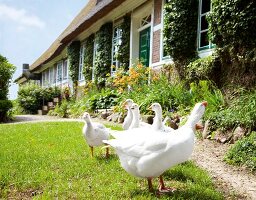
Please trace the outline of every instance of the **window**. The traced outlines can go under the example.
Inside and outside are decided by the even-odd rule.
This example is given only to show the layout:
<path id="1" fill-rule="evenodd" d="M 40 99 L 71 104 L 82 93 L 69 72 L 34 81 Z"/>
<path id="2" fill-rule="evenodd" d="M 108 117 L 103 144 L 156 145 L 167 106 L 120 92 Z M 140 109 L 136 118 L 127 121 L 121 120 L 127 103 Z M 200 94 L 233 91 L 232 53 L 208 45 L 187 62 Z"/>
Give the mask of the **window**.
<path id="1" fill-rule="evenodd" d="M 55 71 L 54 67 L 51 67 L 49 70 L 49 81 L 50 85 L 56 84 L 55 83 L 56 79 L 55 78 Z"/>
<path id="2" fill-rule="evenodd" d="M 61 82 L 62 80 L 62 70 L 63 62 L 62 61 L 58 63 L 57 66 L 57 82 Z"/>
<path id="3" fill-rule="evenodd" d="M 83 71 L 84 56 L 85 46 L 85 44 L 82 44 L 80 50 L 79 66 L 79 72 L 78 79 L 81 80 L 79 81 L 84 80 Z"/>
<path id="4" fill-rule="evenodd" d="M 96 57 L 97 52 L 98 48 L 98 42 L 97 44 L 96 40 L 94 40 L 94 47 L 93 58 L 93 62 L 92 75 L 92 80 L 94 80 L 94 68 Z"/>
<path id="5" fill-rule="evenodd" d="M 67 80 L 68 78 L 68 60 L 64 60 L 63 65 L 63 80 Z"/>
<path id="6" fill-rule="evenodd" d="M 49 83 L 49 70 L 48 69 L 42 72 L 42 84 L 43 86 L 47 86 Z"/>
<path id="7" fill-rule="evenodd" d="M 121 44 L 122 28 L 121 30 L 120 26 L 116 26 L 116 28 L 115 26 L 113 32 L 112 49 L 112 66 L 113 66 L 115 67 L 111 67 L 111 76 L 115 74 L 117 69 L 120 67 L 120 63 L 117 58 L 119 48 Z"/>
<path id="8" fill-rule="evenodd" d="M 170 59 L 170 55 L 169 57 L 167 50 L 166 49 L 166 45 L 164 36 L 163 31 L 161 31 L 162 43 L 162 58 L 163 60 L 168 59 Z M 162 16 L 163 22 L 162 20 L 163 27 L 162 25 L 162 30 L 164 30 L 164 20 L 166 13 L 164 8 L 163 11 Z M 164 3 L 167 3 L 167 0 L 165 0 Z"/>
<path id="9" fill-rule="evenodd" d="M 209 12 L 211 9 L 211 0 L 200 0 L 199 3 L 200 1 L 199 10 L 200 8 L 199 17 L 199 29 L 198 44 L 199 50 L 211 48 L 212 46 L 212 45 L 208 38 L 208 23 L 206 17 L 206 16 Z"/>

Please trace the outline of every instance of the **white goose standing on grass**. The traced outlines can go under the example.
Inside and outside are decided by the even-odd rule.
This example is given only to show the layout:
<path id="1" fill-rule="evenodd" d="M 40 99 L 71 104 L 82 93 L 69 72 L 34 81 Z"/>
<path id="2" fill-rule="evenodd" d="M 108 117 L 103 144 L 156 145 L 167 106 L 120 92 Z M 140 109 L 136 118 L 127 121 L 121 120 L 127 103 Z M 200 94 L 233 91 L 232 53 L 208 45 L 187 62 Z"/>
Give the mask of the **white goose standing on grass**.
<path id="1" fill-rule="evenodd" d="M 155 116 L 153 120 L 152 128 L 157 131 L 168 132 L 173 132 L 171 131 L 175 130 L 170 127 L 166 126 L 162 120 L 162 108 L 160 104 L 158 103 L 153 103 L 148 109 L 153 111 L 155 112 Z"/>
<path id="2" fill-rule="evenodd" d="M 131 109 L 133 117 L 131 124 L 129 128 L 130 129 L 138 128 L 141 127 L 151 127 L 151 125 L 147 123 L 141 121 L 140 118 L 140 112 L 138 104 L 134 103 L 133 103 L 131 107 Z"/>
<path id="3" fill-rule="evenodd" d="M 152 178 L 159 177 L 159 185 L 158 192 L 160 193 L 173 191 L 173 188 L 169 188 L 165 187 L 162 174 L 172 166 L 179 164 L 188 160 L 192 153 L 194 146 L 196 123 L 200 120 L 204 113 L 207 102 L 203 102 L 201 103 L 197 103 L 191 113 L 185 125 L 178 129 L 174 130 L 172 134 L 165 133 L 161 134 L 157 131 L 147 128 L 140 128 L 124 131 L 126 132 L 135 133 L 128 137 L 121 137 L 116 139 L 104 140 L 103 142 L 113 147 L 119 157 L 121 165 L 128 173 L 136 177 L 147 178 L 149 190 L 153 193 Z M 140 134 L 134 134 L 141 131 L 147 132 L 147 137 L 141 137 Z M 146 136 L 146 133 L 142 135 Z"/>
<path id="4" fill-rule="evenodd" d="M 90 148 L 92 158 L 93 156 L 93 147 L 95 146 L 99 146 L 105 144 L 101 141 L 106 140 L 108 140 L 110 137 L 109 131 L 103 124 L 95 122 L 92 122 L 90 117 L 89 113 L 85 112 L 82 117 L 83 120 L 84 118 L 85 124 L 82 131 L 86 141 Z M 109 149 L 107 146 L 106 151 L 106 156 L 108 159 L 109 155 Z"/>
<path id="5" fill-rule="evenodd" d="M 127 99 L 124 103 L 124 105 L 127 110 L 127 116 L 126 116 L 122 125 L 122 126 L 124 130 L 128 130 L 132 122 L 133 117 L 131 109 L 132 103 L 133 105 L 133 100 L 131 99 Z"/>

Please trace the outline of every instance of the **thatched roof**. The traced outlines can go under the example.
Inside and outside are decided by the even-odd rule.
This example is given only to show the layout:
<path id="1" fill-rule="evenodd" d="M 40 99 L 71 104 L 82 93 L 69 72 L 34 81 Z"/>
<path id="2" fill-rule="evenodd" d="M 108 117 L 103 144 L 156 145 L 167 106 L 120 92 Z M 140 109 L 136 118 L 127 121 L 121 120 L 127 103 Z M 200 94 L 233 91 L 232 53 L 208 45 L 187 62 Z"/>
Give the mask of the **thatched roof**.
<path id="1" fill-rule="evenodd" d="M 71 41 L 82 32 L 87 29 L 94 23 L 106 15 L 112 10 L 126 0 L 89 0 L 88 4 L 87 4 L 73 20 L 70 24 L 53 43 L 34 63 L 30 66 L 30 70 L 33 71 L 37 69 L 43 64 L 47 63 L 48 62 L 60 53 Z"/>

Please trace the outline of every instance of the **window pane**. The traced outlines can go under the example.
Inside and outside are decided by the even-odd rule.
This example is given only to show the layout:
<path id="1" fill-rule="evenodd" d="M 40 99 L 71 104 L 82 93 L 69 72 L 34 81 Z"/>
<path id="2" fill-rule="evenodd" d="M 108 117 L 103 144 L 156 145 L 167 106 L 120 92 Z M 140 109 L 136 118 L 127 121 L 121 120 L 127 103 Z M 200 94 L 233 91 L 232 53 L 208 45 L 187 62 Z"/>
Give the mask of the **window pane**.
<path id="1" fill-rule="evenodd" d="M 211 1 L 212 0 L 200 0 L 202 1 L 201 14 L 205 13 L 210 11 Z"/>
<path id="2" fill-rule="evenodd" d="M 208 29 L 208 22 L 205 15 L 201 17 L 201 31 L 204 30 Z"/>
<path id="3" fill-rule="evenodd" d="M 200 34 L 200 47 L 208 46 L 209 45 L 208 34 L 207 36 L 207 31 Z"/>
<path id="4" fill-rule="evenodd" d="M 63 80 L 66 80 L 67 78 L 67 60 L 65 60 L 63 64 Z"/>

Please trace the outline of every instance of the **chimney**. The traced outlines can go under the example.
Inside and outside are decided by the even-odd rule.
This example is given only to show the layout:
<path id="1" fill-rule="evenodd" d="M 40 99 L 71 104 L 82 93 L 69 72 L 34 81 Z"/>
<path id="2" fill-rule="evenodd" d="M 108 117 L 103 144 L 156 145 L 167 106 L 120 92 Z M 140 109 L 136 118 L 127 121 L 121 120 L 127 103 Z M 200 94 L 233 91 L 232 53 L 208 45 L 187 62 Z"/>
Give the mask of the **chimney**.
<path id="1" fill-rule="evenodd" d="M 23 64 L 23 65 L 22 69 L 23 73 L 29 72 L 29 64 Z"/>

